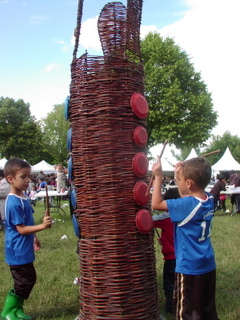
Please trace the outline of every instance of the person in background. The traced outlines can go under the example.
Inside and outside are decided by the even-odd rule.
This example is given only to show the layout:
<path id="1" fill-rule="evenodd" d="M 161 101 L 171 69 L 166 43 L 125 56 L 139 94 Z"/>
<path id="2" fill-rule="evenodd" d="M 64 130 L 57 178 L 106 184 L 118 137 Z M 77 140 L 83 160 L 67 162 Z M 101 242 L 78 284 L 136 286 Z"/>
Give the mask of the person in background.
<path id="1" fill-rule="evenodd" d="M 36 179 L 37 183 L 40 183 L 40 180 L 43 181 L 47 178 L 46 177 L 43 171 L 39 171 L 41 172 L 37 175 Z"/>
<path id="2" fill-rule="evenodd" d="M 240 194 L 232 194 L 231 197 L 231 202 L 232 206 L 236 205 L 236 212 L 240 213 Z M 240 175 L 238 173 L 234 173 L 234 179 L 231 181 L 234 182 L 234 187 L 237 188 L 235 187 L 240 187 Z M 230 178 L 231 180 L 231 175 Z"/>
<path id="3" fill-rule="evenodd" d="M 168 212 L 153 215 L 153 227 L 161 229 L 161 234 L 158 239 L 159 243 L 162 247 L 162 252 L 164 261 L 163 272 L 163 288 L 165 295 L 166 300 L 165 305 L 165 312 L 168 313 L 173 314 L 173 302 L 174 280 L 176 261 L 174 247 L 174 226 L 171 221 L 170 216 Z M 167 190 L 163 196 L 164 199 L 176 199 L 180 197 L 177 187 Z"/>
<path id="4" fill-rule="evenodd" d="M 175 181 L 173 176 L 167 176 L 165 181 L 165 185 L 168 186 L 175 186 L 175 184 L 176 186 Z"/>
<path id="5" fill-rule="evenodd" d="M 56 178 L 55 174 L 51 174 L 49 180 L 49 185 L 53 186 L 52 187 L 52 190 L 54 190 L 56 185 Z"/>
<path id="6" fill-rule="evenodd" d="M 32 187 L 35 186 L 35 182 L 34 184 L 33 180 L 31 176 L 29 184 L 27 191 L 27 192 L 29 196 L 32 190 Z"/>
<path id="7" fill-rule="evenodd" d="M 47 182 L 45 181 L 45 177 L 39 180 L 40 181 L 39 186 L 39 190 L 45 190 L 46 188 Z"/>
<path id="8" fill-rule="evenodd" d="M 225 175 L 221 174 L 220 173 L 217 177 L 218 180 L 210 191 L 210 194 L 212 194 L 214 198 L 214 203 L 215 211 L 219 210 L 223 210 L 226 211 L 226 207 L 225 203 L 226 199 L 226 196 L 220 199 L 220 192 L 222 191 L 226 191 L 226 179 Z"/>
<path id="9" fill-rule="evenodd" d="M 10 191 L 10 186 L 4 177 L 4 173 L 2 168 L 0 168 L 0 231 L 4 229 L 5 213 L 5 202 L 8 195 Z"/>
<path id="10" fill-rule="evenodd" d="M 215 302 L 216 276 L 216 266 L 214 253 L 210 238 L 210 234 L 214 212 L 214 201 L 213 196 L 205 192 L 205 188 L 209 183 L 211 176 L 211 166 L 205 157 L 196 157 L 176 165 L 175 170 L 176 178 L 179 194 L 182 198 L 164 200 L 161 193 L 162 179 L 162 168 L 160 159 L 153 164 L 152 171 L 155 178 L 152 199 L 152 210 L 169 211 L 171 220 L 174 224 L 174 241 L 176 260 L 174 297 L 175 320 L 194 320 L 198 319 L 215 320 L 219 320 L 217 314 Z"/>
<path id="11" fill-rule="evenodd" d="M 229 185 L 236 186 L 236 185 L 238 178 L 238 173 L 237 173 L 233 171 L 230 172 Z"/>
<path id="12" fill-rule="evenodd" d="M 60 191 L 65 192 L 66 188 L 66 179 L 67 181 L 66 172 L 67 172 L 66 169 L 65 170 L 63 166 L 60 162 L 57 166 L 57 170 L 56 168 L 57 174 L 57 191 L 58 193 L 62 192 Z"/>
<path id="13" fill-rule="evenodd" d="M 36 272 L 33 263 L 35 259 L 34 250 L 40 250 L 40 243 L 35 233 L 49 228 L 52 222 L 52 218 L 48 216 L 43 218 L 43 223 L 34 226 L 33 212 L 34 212 L 26 193 L 30 179 L 31 167 L 29 163 L 21 159 L 13 158 L 6 162 L 4 169 L 4 174 L 11 188 L 10 192 L 6 200 L 5 235 L 5 261 L 9 266 L 14 282 L 14 288 L 8 292 L 1 315 L 2 320 L 33 319 L 24 313 L 23 308 L 24 300 L 28 298 L 36 281 Z"/>
<path id="14" fill-rule="evenodd" d="M 32 186 L 32 189 L 29 195 L 30 200 L 31 204 L 31 205 L 35 206 L 36 204 L 36 192 L 37 194 L 36 187 L 34 186 Z"/>

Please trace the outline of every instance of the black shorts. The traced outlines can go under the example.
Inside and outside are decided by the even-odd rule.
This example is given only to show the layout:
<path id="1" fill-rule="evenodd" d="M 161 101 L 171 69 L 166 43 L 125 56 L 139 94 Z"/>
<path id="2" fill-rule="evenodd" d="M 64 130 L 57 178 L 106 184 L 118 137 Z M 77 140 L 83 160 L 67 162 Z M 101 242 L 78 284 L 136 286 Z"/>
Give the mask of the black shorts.
<path id="1" fill-rule="evenodd" d="M 14 287 L 16 295 L 20 296 L 24 299 L 28 299 L 32 289 L 36 282 L 36 272 L 33 263 L 28 263 L 30 264 L 18 265 L 12 265 L 11 264 L 10 269 L 14 282 Z"/>
<path id="2" fill-rule="evenodd" d="M 175 273 L 174 303 L 174 308 L 176 316 L 175 320 L 218 320 L 216 309 L 215 300 L 216 276 L 216 269 L 208 273 L 200 275 L 187 275 L 179 273 Z"/>

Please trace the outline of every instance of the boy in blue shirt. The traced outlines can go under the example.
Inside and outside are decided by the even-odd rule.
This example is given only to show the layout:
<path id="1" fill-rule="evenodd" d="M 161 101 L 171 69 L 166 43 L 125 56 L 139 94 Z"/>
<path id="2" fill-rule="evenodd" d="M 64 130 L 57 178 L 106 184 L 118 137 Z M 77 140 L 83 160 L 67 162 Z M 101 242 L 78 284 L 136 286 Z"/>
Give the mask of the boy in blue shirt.
<path id="1" fill-rule="evenodd" d="M 30 180 L 31 168 L 28 162 L 14 158 L 7 161 L 4 168 L 4 173 L 7 180 L 11 187 L 10 192 L 6 200 L 5 233 L 5 258 L 6 262 L 9 266 L 14 282 L 14 289 L 10 290 L 7 295 L 2 313 L 1 318 L 5 320 L 14 320 L 23 319 L 28 320 L 32 318 L 24 313 L 23 308 L 24 299 L 28 299 L 31 291 L 36 281 L 36 272 L 33 263 L 35 259 L 34 250 L 40 250 L 40 243 L 35 234 L 35 233 L 50 227 L 51 223 L 51 217 L 44 217 L 42 224 L 34 225 L 33 212 L 34 212 L 29 199 L 25 194 Z"/>
<path id="2" fill-rule="evenodd" d="M 152 208 L 155 210 L 168 211 L 171 219 L 175 226 L 174 235 L 174 240 L 176 260 L 174 301 L 175 303 L 175 320 L 218 320 L 215 303 L 216 269 L 214 254 L 210 239 L 211 225 L 214 212 L 214 200 L 212 196 L 204 191 L 209 182 L 211 177 L 211 167 L 208 161 L 203 157 L 197 157 L 178 164 L 175 169 L 176 179 L 179 192 L 181 198 L 175 199 L 164 200 L 161 194 L 162 180 L 163 174 L 160 160 L 152 166 L 152 171 L 155 178 L 152 199 Z"/>

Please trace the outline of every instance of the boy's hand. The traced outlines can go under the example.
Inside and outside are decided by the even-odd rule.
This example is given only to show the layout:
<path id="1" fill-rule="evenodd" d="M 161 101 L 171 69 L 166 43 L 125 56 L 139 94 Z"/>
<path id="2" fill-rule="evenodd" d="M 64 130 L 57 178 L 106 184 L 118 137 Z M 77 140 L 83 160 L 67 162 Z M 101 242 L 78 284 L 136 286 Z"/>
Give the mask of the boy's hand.
<path id="1" fill-rule="evenodd" d="M 176 174 L 180 169 L 183 162 L 183 161 L 176 163 L 174 167 L 174 170 Z"/>
<path id="2" fill-rule="evenodd" d="M 34 249 L 35 251 L 39 251 L 41 247 L 41 246 L 40 242 L 36 236 L 35 234 L 34 239 Z"/>
<path id="3" fill-rule="evenodd" d="M 174 176 L 176 180 L 180 169 L 183 162 L 183 161 L 176 163 L 174 167 Z"/>
<path id="4" fill-rule="evenodd" d="M 52 227 L 51 226 L 52 222 L 52 218 L 49 216 L 44 216 L 43 221 L 44 229 Z"/>
<path id="5" fill-rule="evenodd" d="M 159 155 L 158 157 L 158 161 L 154 163 L 153 162 L 152 168 L 152 172 L 154 176 L 162 176 L 162 166 L 161 161 Z"/>

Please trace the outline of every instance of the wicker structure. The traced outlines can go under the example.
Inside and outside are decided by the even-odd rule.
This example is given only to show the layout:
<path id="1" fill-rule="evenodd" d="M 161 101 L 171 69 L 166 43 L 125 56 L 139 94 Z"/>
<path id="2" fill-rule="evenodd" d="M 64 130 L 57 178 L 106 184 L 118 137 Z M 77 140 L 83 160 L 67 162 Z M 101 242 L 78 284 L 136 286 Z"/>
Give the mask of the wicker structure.
<path id="1" fill-rule="evenodd" d="M 147 108 L 143 96 L 143 68 L 140 57 L 140 43 L 139 38 L 142 4 L 140 0 L 129 0 L 126 7 L 120 2 L 108 3 L 102 10 L 97 23 L 104 56 L 91 56 L 87 53 L 76 59 L 76 54 L 81 23 L 82 1 L 79 2 L 78 21 L 76 33 L 76 44 L 71 68 L 72 82 L 71 80 L 68 116 L 71 123 L 72 141 L 71 147 L 73 170 L 73 181 L 76 188 L 77 200 L 76 214 L 81 231 L 81 237 L 79 241 L 80 269 L 80 307 L 79 320 L 105 319 L 146 320 L 154 320 L 159 318 L 155 263 L 155 255 L 153 243 L 153 233 L 148 226 L 140 231 L 136 224 L 136 214 L 148 211 L 149 199 L 143 194 L 146 184 L 146 163 L 144 159 L 147 141 L 144 136 L 146 112 Z M 140 223 L 147 223 L 144 218 Z"/>

